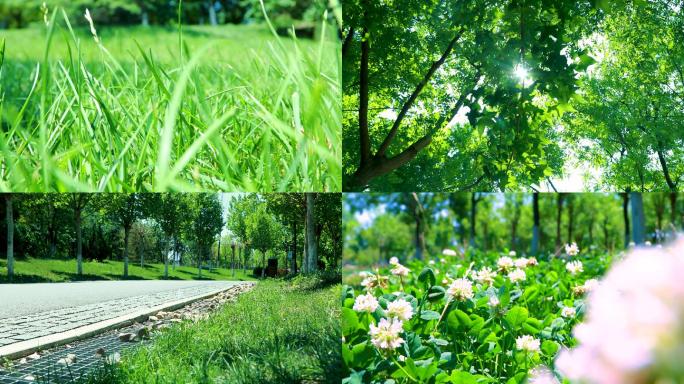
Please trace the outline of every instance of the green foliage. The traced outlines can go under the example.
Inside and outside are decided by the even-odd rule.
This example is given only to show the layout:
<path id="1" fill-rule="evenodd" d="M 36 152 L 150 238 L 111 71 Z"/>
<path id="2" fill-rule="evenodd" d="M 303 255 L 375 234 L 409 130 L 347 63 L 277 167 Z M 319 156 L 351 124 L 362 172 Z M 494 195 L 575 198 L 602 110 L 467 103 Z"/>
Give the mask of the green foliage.
<path id="1" fill-rule="evenodd" d="M 681 50 L 675 42 L 682 39 L 681 2 L 625 2 L 581 1 L 474 1 L 470 2 L 401 0 L 393 3 L 352 1 L 345 4 L 345 42 L 343 48 L 343 165 L 346 190 L 471 190 L 482 191 L 551 188 L 551 179 L 565 179 L 576 168 L 597 168 L 595 180 L 587 180 L 585 188 L 620 189 L 641 184 L 641 190 L 658 190 L 664 184 L 676 192 L 681 173 L 681 147 L 682 81 L 680 74 Z M 661 161 L 653 158 L 659 147 L 670 169 L 672 182 L 663 183 L 667 176 L 648 176 L 652 172 L 665 172 Z M 600 67 L 612 68 L 612 75 L 601 75 Z M 576 109 L 582 111 L 582 119 L 569 117 Z M 567 188 L 584 189 L 577 182 Z M 621 134 L 629 150 L 622 149 Z"/>
<path id="2" fill-rule="evenodd" d="M 553 368 L 553 360 L 561 347 L 572 347 L 576 343 L 570 331 L 584 316 L 584 295 L 575 289 L 589 279 L 601 277 L 612 260 L 612 255 L 604 254 L 580 255 L 572 259 L 584 263 L 584 272 L 576 275 L 566 272 L 566 260 L 555 258 L 525 268 L 526 281 L 512 282 L 506 272 L 499 269 L 491 285 L 473 280 L 476 272 L 487 266 L 496 271 L 499 252 L 472 252 L 463 257 L 431 258 L 430 262 L 413 261 L 406 264 L 411 271 L 408 277 L 393 276 L 388 268 L 381 268 L 375 273 L 388 279 L 388 284 L 365 289 L 360 286 L 344 286 L 342 297 L 342 330 L 344 338 L 342 353 L 346 371 L 343 383 L 392 381 L 396 383 L 423 382 L 442 383 L 524 383 L 530 370 L 542 364 Z M 397 348 L 381 349 L 372 343 L 371 325 L 377 325 L 382 317 L 387 318 L 388 304 L 402 299 L 410 304 L 413 315 L 404 321 L 398 335 L 403 340 Z M 431 300 L 428 293 L 435 288 L 447 289 L 455 278 L 469 278 L 473 285 L 473 296 L 462 300 L 449 296 Z M 361 294 L 370 294 L 377 298 L 379 305 L 375 312 L 355 311 L 352 306 Z M 539 340 L 539 348 L 527 352 L 518 347 L 518 339 L 527 336 Z M 562 308 L 574 309 L 575 315 L 562 315 Z M 434 274 L 435 280 L 422 278 Z M 491 303 L 494 297 L 499 303 Z"/>

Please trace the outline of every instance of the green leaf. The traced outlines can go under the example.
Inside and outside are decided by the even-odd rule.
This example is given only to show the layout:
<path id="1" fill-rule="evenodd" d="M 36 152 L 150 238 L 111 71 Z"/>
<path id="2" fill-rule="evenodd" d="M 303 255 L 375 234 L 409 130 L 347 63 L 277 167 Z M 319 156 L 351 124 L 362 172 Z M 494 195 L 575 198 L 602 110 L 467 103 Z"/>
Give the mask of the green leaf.
<path id="1" fill-rule="evenodd" d="M 342 329 L 343 335 L 349 335 L 355 332 L 358 328 L 358 317 L 355 311 L 349 308 L 342 308 Z"/>
<path id="2" fill-rule="evenodd" d="M 428 289 L 428 295 L 427 297 L 428 301 L 432 302 L 436 302 L 441 300 L 445 297 L 446 291 L 443 287 L 439 286 L 433 286 Z"/>
<path id="3" fill-rule="evenodd" d="M 476 377 L 470 373 L 469 372 L 461 371 L 454 371 L 450 376 L 451 383 L 454 384 L 476 384 L 477 382 Z"/>
<path id="4" fill-rule="evenodd" d="M 468 314 L 458 309 L 453 309 L 449 314 L 447 318 L 447 323 L 449 327 L 455 330 L 463 328 L 464 329 L 468 328 L 471 324 L 471 320 Z"/>
<path id="5" fill-rule="evenodd" d="M 439 319 L 440 315 L 438 312 L 430 310 L 423 310 L 421 313 L 420 318 L 427 321 Z"/>
<path id="6" fill-rule="evenodd" d="M 505 319 L 508 323 L 513 329 L 519 329 L 525 321 L 529 316 L 528 311 L 525 307 L 515 306 L 509 310 L 505 316 Z"/>
<path id="7" fill-rule="evenodd" d="M 436 282 L 436 278 L 432 269 L 427 267 L 425 267 L 421 272 L 418 277 L 418 280 L 422 283 L 427 287 L 429 287 L 434 286 Z"/>
<path id="8" fill-rule="evenodd" d="M 374 356 L 374 347 L 365 342 L 356 345 L 352 347 L 352 351 L 354 364 L 352 364 L 356 367 L 365 367 L 369 365 L 372 361 Z"/>
<path id="9" fill-rule="evenodd" d="M 544 340 L 541 345 L 541 349 L 544 353 L 546 355 L 550 357 L 551 357 L 555 356 L 558 351 L 560 347 L 559 344 L 553 341 L 549 340 Z"/>

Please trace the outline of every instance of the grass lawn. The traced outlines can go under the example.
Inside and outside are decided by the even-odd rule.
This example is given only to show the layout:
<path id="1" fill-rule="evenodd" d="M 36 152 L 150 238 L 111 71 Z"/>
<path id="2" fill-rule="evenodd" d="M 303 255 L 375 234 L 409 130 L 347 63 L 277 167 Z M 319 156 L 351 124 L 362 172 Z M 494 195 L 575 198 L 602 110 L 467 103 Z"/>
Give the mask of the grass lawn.
<path id="1" fill-rule="evenodd" d="M 316 40 L 277 37 L 264 25 L 207 27 L 185 26 L 182 30 L 154 27 L 99 27 L 97 44 L 88 29 L 72 30 L 58 13 L 52 34 L 47 27 L 0 32 L 0 134 L 0 152 L 10 166 L 0 167 L 0 190 L 22 191 L 194 191 L 198 190 L 283 191 L 298 190 L 341 191 L 341 167 L 340 44 L 333 27 L 327 26 Z"/>
<path id="2" fill-rule="evenodd" d="M 194 324 L 188 323 L 174 327 L 156 336 L 151 344 L 140 347 L 125 355 L 119 365 L 106 367 L 89 379 L 91 383 L 298 383 L 306 382 L 339 383 L 342 376 L 341 357 L 341 333 L 339 319 L 340 307 L 339 302 L 340 286 L 317 288 L 298 286 L 282 281 L 267 280 L 259 283 L 253 290 L 241 296 L 236 303 L 227 305 L 206 320 Z"/>
<path id="3" fill-rule="evenodd" d="M 83 276 L 78 277 L 76 273 L 76 260 L 54 260 L 29 258 L 15 260 L 15 270 L 14 283 L 59 282 L 83 280 L 118 280 L 122 278 L 123 270 L 123 261 L 108 261 L 100 262 L 83 260 Z M 148 264 L 142 267 L 132 259 L 129 263 L 129 279 L 163 279 L 164 265 L 160 263 Z M 218 268 L 213 272 L 202 270 L 202 279 L 215 280 L 255 280 L 251 275 L 251 271 L 246 272 L 236 269 L 234 278 L 231 269 Z M 169 266 L 169 279 L 184 280 L 198 279 L 198 268 L 189 266 L 183 266 L 175 268 Z M 7 275 L 6 260 L 0 260 L 0 283 L 7 283 Z"/>

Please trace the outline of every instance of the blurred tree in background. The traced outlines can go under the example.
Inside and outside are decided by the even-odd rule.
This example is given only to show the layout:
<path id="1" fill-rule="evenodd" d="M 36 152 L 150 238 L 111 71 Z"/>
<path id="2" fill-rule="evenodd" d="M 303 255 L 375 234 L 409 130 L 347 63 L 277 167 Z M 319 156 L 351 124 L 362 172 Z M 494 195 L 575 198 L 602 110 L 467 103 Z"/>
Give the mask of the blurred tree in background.
<path id="1" fill-rule="evenodd" d="M 63 8 L 69 16 L 72 22 L 79 24 L 86 23 L 82 16 L 88 8 L 96 24 L 103 25 L 167 25 L 177 23 L 179 0 L 4 0 L 0 3 L 0 29 L 13 28 L 24 28 L 43 21 L 44 15 L 42 8 L 44 2 L 50 11 L 58 7 Z M 229 23 L 247 23 L 263 21 L 264 17 L 259 0 L 182 0 L 182 13 L 183 23 L 217 25 Z M 265 0 L 264 5 L 269 17 L 280 24 L 287 23 L 291 24 L 305 21 L 309 22 L 320 20 L 329 4 L 326 0 Z"/>

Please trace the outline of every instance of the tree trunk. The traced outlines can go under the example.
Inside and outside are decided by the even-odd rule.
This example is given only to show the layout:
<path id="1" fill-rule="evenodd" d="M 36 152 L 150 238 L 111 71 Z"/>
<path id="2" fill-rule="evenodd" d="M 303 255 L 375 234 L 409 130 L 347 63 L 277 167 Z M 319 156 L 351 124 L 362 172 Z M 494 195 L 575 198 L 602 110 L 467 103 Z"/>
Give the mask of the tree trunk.
<path id="1" fill-rule="evenodd" d="M 11 283 L 14 273 L 14 256 L 13 252 L 14 246 L 14 226 L 13 209 L 12 194 L 6 194 L 5 197 L 6 204 L 7 238 L 7 261 L 8 279 Z"/>
<path id="2" fill-rule="evenodd" d="M 198 275 L 201 280 L 202 274 L 202 263 L 204 248 L 202 245 L 200 245 L 198 255 L 197 254 L 198 262 Z"/>
<path id="3" fill-rule="evenodd" d="M 261 274 L 261 278 L 264 278 L 265 276 L 266 263 L 265 256 L 265 250 L 260 250 L 262 254 L 262 265 Z"/>
<path id="4" fill-rule="evenodd" d="M 568 205 L 568 243 L 572 243 L 574 241 L 573 237 L 574 223 L 574 197 L 570 196 L 569 195 L 567 207 Z"/>
<path id="5" fill-rule="evenodd" d="M 631 232 L 630 229 L 630 223 L 628 207 L 629 207 L 629 192 L 621 193 L 623 201 L 622 204 L 623 211 L 624 231 L 624 246 L 626 249 L 629 248 Z"/>
<path id="6" fill-rule="evenodd" d="M 145 27 L 148 27 L 149 25 L 149 14 L 147 11 L 143 11 L 141 17 L 141 25 Z"/>
<path id="7" fill-rule="evenodd" d="M 125 226 L 124 229 L 124 270 L 123 277 L 126 278 L 128 277 L 128 246 L 129 238 L 130 226 Z"/>
<path id="8" fill-rule="evenodd" d="M 539 201 L 539 193 L 533 193 L 533 232 L 531 248 L 531 255 L 536 256 L 539 250 L 540 236 L 540 224 Z"/>
<path id="9" fill-rule="evenodd" d="M 308 260 L 307 273 L 314 273 L 317 269 L 317 249 L 315 237 L 314 194 L 312 193 L 306 193 L 306 221 L 307 229 L 306 227 L 307 249 L 307 262 Z"/>
<path id="10" fill-rule="evenodd" d="M 76 228 L 77 246 L 77 272 L 78 276 L 82 276 L 82 240 L 81 217 L 81 208 L 77 208 L 75 211 L 75 224 Z"/>
<path id="11" fill-rule="evenodd" d="M 639 192 L 630 192 L 631 202 L 632 218 L 633 224 L 632 223 L 633 232 L 632 230 L 634 242 L 638 245 L 644 244 L 645 240 L 645 223 L 643 203 L 643 195 Z"/>
<path id="12" fill-rule="evenodd" d="M 562 209 L 564 196 L 561 192 L 557 196 L 557 205 L 556 228 L 556 238 L 555 243 L 556 253 L 558 253 L 562 246 L 561 231 L 561 227 Z"/>
<path id="13" fill-rule="evenodd" d="M 415 249 L 414 256 L 415 260 L 422 260 L 425 249 L 425 231 L 424 229 L 425 225 L 423 217 L 423 208 L 416 193 L 410 193 L 405 196 L 408 203 L 408 208 L 415 222 L 414 233 L 414 245 Z"/>
<path id="14" fill-rule="evenodd" d="M 231 261 L 231 265 L 232 275 L 234 278 L 235 274 L 235 250 L 236 246 L 234 245 L 230 248 L 232 248 Z"/>
<path id="15" fill-rule="evenodd" d="M 217 15 L 216 10 L 212 1 L 210 1 L 206 2 L 209 14 L 209 20 L 211 25 L 213 26 L 217 26 L 218 24 Z"/>
<path id="16" fill-rule="evenodd" d="M 167 247 L 167 251 L 164 256 L 164 279 L 168 279 L 168 269 L 169 257 L 169 253 L 168 249 L 171 248 L 171 254 L 173 255 L 175 254 L 174 249 L 175 247 L 171 241 L 170 241 L 168 246 Z"/>
<path id="17" fill-rule="evenodd" d="M 476 241 L 475 242 L 476 230 L 476 220 L 477 210 L 476 206 L 479 201 L 475 192 L 474 191 L 471 195 L 470 218 L 470 230 L 469 247 L 475 247 Z"/>
<path id="18" fill-rule="evenodd" d="M 295 219 L 293 222 L 293 245 L 292 262 L 291 260 L 292 266 L 292 273 L 295 274 L 297 273 L 297 260 L 296 262 L 297 254 L 297 223 Z"/>
<path id="19" fill-rule="evenodd" d="M 675 192 L 671 192 L 670 194 L 669 192 L 670 212 L 670 222 L 673 233 L 676 233 L 677 227 L 678 229 L 677 222 L 677 193 Z"/>

